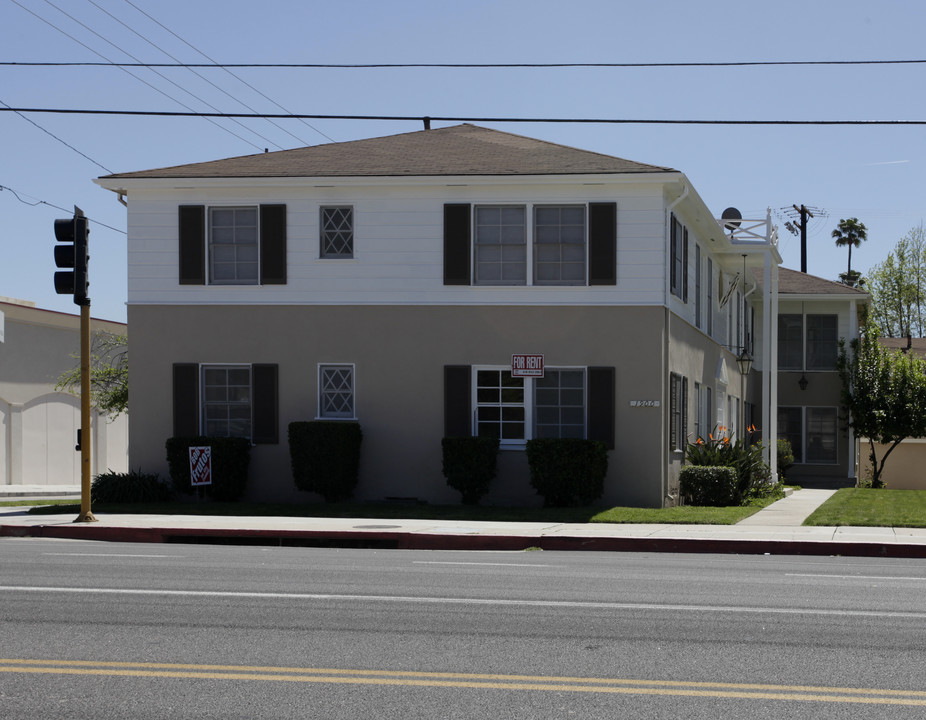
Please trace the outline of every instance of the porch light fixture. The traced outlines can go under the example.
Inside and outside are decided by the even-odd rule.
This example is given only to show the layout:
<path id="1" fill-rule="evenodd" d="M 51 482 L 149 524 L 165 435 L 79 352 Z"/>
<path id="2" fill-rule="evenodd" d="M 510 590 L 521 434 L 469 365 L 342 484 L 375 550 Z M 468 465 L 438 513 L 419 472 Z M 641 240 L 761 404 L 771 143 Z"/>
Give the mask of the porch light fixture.
<path id="1" fill-rule="evenodd" d="M 808 386 L 809 382 L 805 375 L 802 372 L 802 376 L 797 383 L 802 391 L 806 390 L 807 386 Z"/>
<path id="2" fill-rule="evenodd" d="M 743 377 L 748 376 L 752 368 L 753 362 L 753 358 L 744 347 L 741 353 L 737 357 L 736 362 L 740 373 Z"/>

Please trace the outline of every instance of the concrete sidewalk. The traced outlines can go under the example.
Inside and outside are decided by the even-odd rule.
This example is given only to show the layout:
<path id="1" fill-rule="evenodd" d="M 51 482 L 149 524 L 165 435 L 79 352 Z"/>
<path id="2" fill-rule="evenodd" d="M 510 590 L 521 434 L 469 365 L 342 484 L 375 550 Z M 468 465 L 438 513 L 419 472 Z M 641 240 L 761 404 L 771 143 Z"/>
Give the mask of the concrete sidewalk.
<path id="1" fill-rule="evenodd" d="M 772 554 L 837 555 L 896 557 L 926 557 L 926 528 L 803 527 L 801 522 L 832 495 L 833 491 L 802 489 L 735 525 L 705 525 L 503 522 L 399 519 L 107 514 L 98 515 L 96 523 L 74 523 L 75 514 L 29 515 L 23 507 L 0 508 L 0 536 L 56 538 L 132 542 L 170 542 L 466 550 L 520 550 L 524 549 Z"/>

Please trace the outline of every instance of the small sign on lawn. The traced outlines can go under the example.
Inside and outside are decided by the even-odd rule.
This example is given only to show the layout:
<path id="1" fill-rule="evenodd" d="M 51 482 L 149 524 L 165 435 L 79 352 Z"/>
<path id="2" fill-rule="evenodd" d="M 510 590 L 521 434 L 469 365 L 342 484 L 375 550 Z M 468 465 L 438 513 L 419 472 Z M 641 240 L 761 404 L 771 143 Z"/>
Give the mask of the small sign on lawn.
<path id="1" fill-rule="evenodd" d="M 190 471 L 191 483 L 193 487 L 208 485 L 212 484 L 211 450 L 211 446 L 198 446 L 189 448 Z"/>

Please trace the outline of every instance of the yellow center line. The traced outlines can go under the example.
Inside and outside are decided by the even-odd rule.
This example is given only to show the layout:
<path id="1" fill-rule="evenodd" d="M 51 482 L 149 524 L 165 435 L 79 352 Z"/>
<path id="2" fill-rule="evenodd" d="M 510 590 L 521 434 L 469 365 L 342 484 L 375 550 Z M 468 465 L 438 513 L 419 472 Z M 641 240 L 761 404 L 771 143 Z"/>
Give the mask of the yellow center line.
<path id="1" fill-rule="evenodd" d="M 637 679 L 454 673 L 325 668 L 305 668 L 159 663 L 107 662 L 28 659 L 0 659 L 0 672 L 79 675 L 105 675 L 129 677 L 148 677 L 346 684 L 546 691 L 780 700 L 844 703 L 926 706 L 926 692 L 867 688 L 850 688 L 653 680 Z"/>

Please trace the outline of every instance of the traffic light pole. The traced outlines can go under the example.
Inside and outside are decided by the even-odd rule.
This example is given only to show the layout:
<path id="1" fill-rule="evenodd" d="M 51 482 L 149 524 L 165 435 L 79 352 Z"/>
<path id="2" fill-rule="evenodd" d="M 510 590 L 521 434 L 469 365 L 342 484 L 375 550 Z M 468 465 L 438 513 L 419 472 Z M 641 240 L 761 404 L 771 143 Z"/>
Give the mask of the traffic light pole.
<path id="1" fill-rule="evenodd" d="M 95 522 L 96 520 L 91 510 L 91 436 L 90 371 L 90 304 L 88 299 L 85 304 L 80 305 L 80 385 L 81 419 L 80 445 L 81 461 L 81 506 L 80 513 L 74 522 Z"/>

